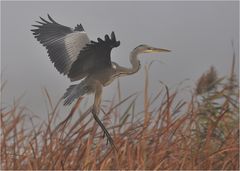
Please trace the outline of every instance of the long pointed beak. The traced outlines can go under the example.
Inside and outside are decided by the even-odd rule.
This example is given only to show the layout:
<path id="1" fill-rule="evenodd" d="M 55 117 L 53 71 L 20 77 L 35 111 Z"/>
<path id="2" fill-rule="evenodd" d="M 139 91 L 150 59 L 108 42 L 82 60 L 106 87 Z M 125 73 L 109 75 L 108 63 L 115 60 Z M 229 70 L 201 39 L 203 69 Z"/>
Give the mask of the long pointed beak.
<path id="1" fill-rule="evenodd" d="M 157 48 L 151 48 L 146 50 L 143 52 L 148 53 L 153 53 L 166 52 L 171 52 L 171 51 L 167 49 Z"/>

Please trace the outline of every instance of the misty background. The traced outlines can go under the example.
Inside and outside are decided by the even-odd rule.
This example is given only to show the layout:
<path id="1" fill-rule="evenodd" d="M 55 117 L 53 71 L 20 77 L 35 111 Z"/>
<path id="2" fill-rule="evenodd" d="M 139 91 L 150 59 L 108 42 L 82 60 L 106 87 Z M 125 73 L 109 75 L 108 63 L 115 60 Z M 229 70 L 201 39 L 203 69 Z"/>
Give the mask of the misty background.
<path id="1" fill-rule="evenodd" d="M 99 37 L 103 38 L 105 34 L 109 34 L 114 31 L 117 39 L 121 41 L 121 46 L 112 50 L 112 60 L 124 66 L 130 67 L 128 56 L 131 50 L 140 44 L 148 44 L 157 47 L 171 49 L 172 53 L 146 54 L 139 57 L 142 67 L 140 71 L 134 75 L 120 78 L 121 92 L 123 98 L 135 92 L 142 92 L 144 89 L 144 66 L 154 60 L 160 61 L 153 64 L 149 72 L 150 76 L 150 86 L 149 93 L 152 94 L 159 90 L 159 81 L 163 82 L 170 87 L 174 87 L 185 79 L 185 84 L 194 87 L 197 80 L 211 65 L 215 66 L 220 76 L 226 76 L 230 74 L 233 50 L 231 43 L 233 41 L 236 54 L 238 58 L 239 54 L 239 2 L 235 1 L 217 2 L 192 2 L 188 1 L 180 2 L 163 1 L 155 2 L 43 2 L 1 2 L 1 82 L 8 81 L 1 97 L 2 106 L 7 106 L 12 105 L 14 100 L 24 94 L 21 100 L 21 104 L 26 106 L 41 118 L 47 113 L 46 106 L 44 101 L 43 88 L 47 88 L 55 104 L 71 83 L 66 76 L 60 75 L 48 58 L 47 51 L 34 37 L 31 32 L 32 26 L 40 17 L 47 18 L 47 14 L 50 14 L 52 18 L 60 24 L 74 28 L 78 24 L 82 24 L 90 39 L 95 40 Z M 111 100 L 116 93 L 117 87 L 117 81 L 115 81 L 109 86 L 104 88 L 103 97 L 104 100 Z M 238 66 L 239 60 L 237 59 L 236 69 L 238 74 Z M 60 107 L 64 110 L 69 110 L 70 108 Z"/>

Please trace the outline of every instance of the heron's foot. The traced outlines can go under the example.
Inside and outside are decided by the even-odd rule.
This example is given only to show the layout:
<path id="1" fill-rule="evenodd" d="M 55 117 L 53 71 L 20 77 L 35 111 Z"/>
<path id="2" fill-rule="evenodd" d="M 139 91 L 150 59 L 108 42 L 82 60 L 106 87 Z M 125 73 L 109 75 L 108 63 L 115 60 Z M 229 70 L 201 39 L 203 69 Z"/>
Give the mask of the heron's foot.
<path id="1" fill-rule="evenodd" d="M 105 132 L 103 132 L 103 134 L 102 138 L 105 139 L 103 138 L 107 137 L 106 145 L 108 145 L 109 142 L 111 145 L 115 143 L 114 142 L 111 136 L 109 138 Z"/>
<path id="2" fill-rule="evenodd" d="M 106 135 L 107 139 L 107 143 L 108 145 L 108 141 L 117 151 L 117 149 L 114 144 L 114 142 L 111 136 L 105 127 L 96 114 L 98 113 L 94 113 L 97 111 L 96 108 L 93 107 L 92 109 L 92 113 L 94 117 L 95 121 L 96 121 L 103 131 L 103 139 Z"/>
<path id="3" fill-rule="evenodd" d="M 103 135 L 103 139 L 104 139 L 106 135 L 107 139 L 106 144 L 107 146 L 109 142 L 111 146 L 114 147 L 115 150 L 118 151 L 111 136 L 109 133 L 104 132 Z"/>

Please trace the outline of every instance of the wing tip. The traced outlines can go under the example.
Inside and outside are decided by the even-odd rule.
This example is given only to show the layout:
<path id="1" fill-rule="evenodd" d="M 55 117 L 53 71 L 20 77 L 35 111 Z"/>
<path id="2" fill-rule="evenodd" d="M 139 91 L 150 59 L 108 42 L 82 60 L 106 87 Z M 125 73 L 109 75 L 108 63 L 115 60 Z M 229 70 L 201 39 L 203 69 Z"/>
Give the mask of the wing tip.
<path id="1" fill-rule="evenodd" d="M 112 47 L 118 47 L 120 45 L 120 41 L 117 41 L 116 38 L 114 31 L 112 31 L 111 34 L 111 38 L 109 38 L 109 37 L 106 33 L 105 37 L 105 41 L 111 44 L 112 45 L 114 46 Z"/>
<path id="2" fill-rule="evenodd" d="M 42 20 L 42 22 L 41 21 L 34 21 L 36 22 L 43 25 L 45 24 L 48 24 L 52 22 L 53 23 L 57 23 L 48 13 L 47 16 L 48 17 L 49 21 L 47 21 L 47 20 L 40 16 L 38 17 Z M 50 22 L 49 22 L 50 21 Z"/>
<path id="3" fill-rule="evenodd" d="M 48 18 L 52 23 L 56 23 L 56 21 L 48 14 L 47 13 Z"/>
<path id="4" fill-rule="evenodd" d="M 49 23 L 51 23 L 40 16 L 38 17 L 44 22 L 46 22 L 43 24 Z"/>
<path id="5" fill-rule="evenodd" d="M 79 32 L 84 31 L 84 29 L 82 25 L 83 24 L 77 24 L 77 25 L 74 29 L 74 31 L 81 31 Z"/>

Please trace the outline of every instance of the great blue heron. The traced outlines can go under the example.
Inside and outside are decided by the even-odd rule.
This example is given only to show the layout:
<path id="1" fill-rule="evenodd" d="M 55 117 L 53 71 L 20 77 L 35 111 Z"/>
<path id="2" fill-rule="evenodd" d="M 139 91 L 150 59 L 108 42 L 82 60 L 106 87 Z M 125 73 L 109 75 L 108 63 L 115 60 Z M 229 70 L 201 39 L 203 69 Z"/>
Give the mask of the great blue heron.
<path id="1" fill-rule="evenodd" d="M 41 25 L 32 25 L 37 28 L 31 30 L 36 39 L 44 46 L 46 47 L 50 60 L 53 62 L 55 67 L 61 74 L 66 75 L 73 81 L 81 80 L 80 84 L 71 85 L 63 96 L 65 100 L 63 105 L 69 105 L 76 99 L 86 94 L 95 93 L 94 103 L 92 107 L 92 113 L 96 121 L 101 127 L 109 142 L 114 145 L 113 141 L 107 130 L 97 116 L 100 111 L 100 107 L 102 91 L 102 88 L 110 84 L 114 79 L 124 75 L 130 75 L 136 73 L 140 68 L 140 62 L 137 57 L 141 53 L 168 52 L 170 50 L 152 47 L 143 44 L 136 47 L 130 54 L 129 58 L 132 68 L 125 68 L 112 61 L 110 55 L 112 49 L 120 45 L 120 41 L 116 40 L 114 32 L 111 33 L 111 37 L 105 34 L 105 39 L 97 38 L 96 42 L 89 39 L 81 24 L 77 25 L 74 29 L 59 24 L 48 15 L 49 21 L 40 17 L 41 21 L 35 21 Z"/>

